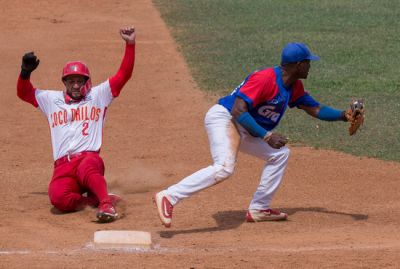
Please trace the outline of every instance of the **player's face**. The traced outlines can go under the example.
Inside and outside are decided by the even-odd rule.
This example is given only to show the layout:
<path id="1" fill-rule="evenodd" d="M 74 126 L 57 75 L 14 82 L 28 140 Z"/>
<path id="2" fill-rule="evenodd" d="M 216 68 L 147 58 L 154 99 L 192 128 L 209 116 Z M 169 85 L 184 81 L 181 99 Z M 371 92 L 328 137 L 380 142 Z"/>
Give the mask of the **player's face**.
<path id="1" fill-rule="evenodd" d="M 303 79 L 305 79 L 309 76 L 308 75 L 310 68 L 310 60 L 305 60 L 303 61 L 298 63 L 298 69 L 299 77 Z"/>
<path id="2" fill-rule="evenodd" d="M 80 75 L 70 75 L 63 80 L 66 87 L 66 91 L 69 96 L 73 99 L 75 100 L 79 100 L 83 98 L 84 97 L 81 92 L 81 87 L 86 83 L 86 79 L 84 76 Z"/>

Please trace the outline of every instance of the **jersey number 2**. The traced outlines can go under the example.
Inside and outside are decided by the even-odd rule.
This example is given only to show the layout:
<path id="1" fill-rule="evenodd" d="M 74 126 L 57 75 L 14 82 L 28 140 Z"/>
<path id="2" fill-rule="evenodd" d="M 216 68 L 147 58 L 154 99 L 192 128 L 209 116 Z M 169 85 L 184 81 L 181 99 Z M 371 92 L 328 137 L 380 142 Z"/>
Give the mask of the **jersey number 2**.
<path id="1" fill-rule="evenodd" d="M 82 134 L 84 136 L 85 136 L 89 135 L 87 131 L 88 127 L 89 127 L 89 123 L 87 122 L 83 122 L 82 127 L 83 125 Z"/>

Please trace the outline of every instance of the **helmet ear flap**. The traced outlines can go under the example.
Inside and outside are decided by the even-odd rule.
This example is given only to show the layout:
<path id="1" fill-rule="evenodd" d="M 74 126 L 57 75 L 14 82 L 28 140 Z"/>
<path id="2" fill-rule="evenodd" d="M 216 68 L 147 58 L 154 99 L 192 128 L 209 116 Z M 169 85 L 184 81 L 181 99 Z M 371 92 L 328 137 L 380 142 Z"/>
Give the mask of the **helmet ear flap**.
<path id="1" fill-rule="evenodd" d="M 89 77 L 86 81 L 86 82 L 80 89 L 81 94 L 84 98 L 85 97 L 92 87 L 91 79 Z"/>

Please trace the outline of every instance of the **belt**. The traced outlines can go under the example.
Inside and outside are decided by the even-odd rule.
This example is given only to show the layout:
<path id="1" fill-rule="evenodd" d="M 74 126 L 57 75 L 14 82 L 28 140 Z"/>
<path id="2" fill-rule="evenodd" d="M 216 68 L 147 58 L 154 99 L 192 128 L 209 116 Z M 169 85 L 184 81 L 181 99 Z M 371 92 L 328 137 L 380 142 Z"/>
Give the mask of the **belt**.
<path id="1" fill-rule="evenodd" d="M 56 167 L 67 162 L 69 162 L 73 159 L 79 157 L 89 154 L 94 153 L 99 153 L 99 151 L 84 151 L 82 152 L 75 153 L 71 154 L 68 154 L 62 157 L 61 157 L 54 162 L 54 166 Z"/>

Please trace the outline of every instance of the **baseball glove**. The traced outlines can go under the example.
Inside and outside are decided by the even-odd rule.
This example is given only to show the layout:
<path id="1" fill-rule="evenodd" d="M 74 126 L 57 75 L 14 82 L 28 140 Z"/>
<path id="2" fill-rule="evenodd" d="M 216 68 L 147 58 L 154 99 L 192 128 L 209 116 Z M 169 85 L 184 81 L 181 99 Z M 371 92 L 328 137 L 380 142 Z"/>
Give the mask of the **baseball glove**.
<path id="1" fill-rule="evenodd" d="M 350 109 L 347 110 L 345 114 L 347 120 L 350 124 L 349 125 L 349 135 L 354 135 L 363 123 L 365 118 L 365 105 L 363 100 L 361 99 L 353 99 L 350 104 Z"/>

